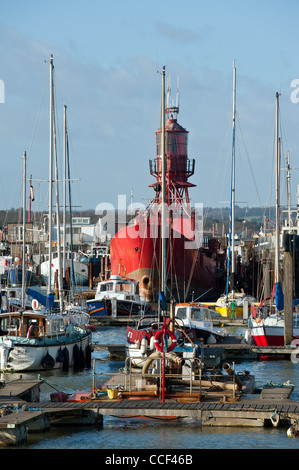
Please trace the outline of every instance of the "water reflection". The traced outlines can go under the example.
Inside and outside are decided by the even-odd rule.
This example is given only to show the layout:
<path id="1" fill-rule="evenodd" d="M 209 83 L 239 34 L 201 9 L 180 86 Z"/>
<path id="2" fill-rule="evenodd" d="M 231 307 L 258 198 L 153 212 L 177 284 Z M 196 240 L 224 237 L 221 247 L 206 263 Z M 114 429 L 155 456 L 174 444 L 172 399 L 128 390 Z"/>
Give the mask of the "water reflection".
<path id="1" fill-rule="evenodd" d="M 51 427 L 50 431 L 40 434 L 29 434 L 27 445 L 19 448 L 34 449 L 202 449 L 299 449 L 299 439 L 291 439 L 287 437 L 286 428 L 264 428 L 255 427 L 251 428 L 233 427 L 201 427 L 199 421 L 187 419 L 177 421 L 173 423 L 151 419 L 121 419 L 113 417 L 104 417 L 103 428 L 87 427 Z M 257 361 L 235 361 L 235 368 L 237 373 L 246 370 L 255 375 L 257 386 L 262 386 L 270 380 L 277 385 L 289 380 L 296 386 L 291 398 L 299 402 L 299 366 L 288 360 L 276 361 Z M 90 390 L 92 386 L 92 370 L 85 370 L 75 374 L 71 371 L 65 372 L 57 371 L 45 371 L 40 374 L 47 382 L 41 386 L 41 400 L 47 400 L 55 387 L 60 386 L 62 391 Z M 126 328 L 103 328 L 93 334 L 93 341 L 105 344 L 120 344 L 125 341 Z M 125 366 L 123 361 L 109 361 L 108 351 L 98 351 L 93 353 L 93 357 L 99 359 L 96 363 L 96 373 L 115 373 Z M 107 376 L 97 375 L 97 384 L 107 382 Z M 37 378 L 37 372 L 22 374 L 27 377 Z"/>

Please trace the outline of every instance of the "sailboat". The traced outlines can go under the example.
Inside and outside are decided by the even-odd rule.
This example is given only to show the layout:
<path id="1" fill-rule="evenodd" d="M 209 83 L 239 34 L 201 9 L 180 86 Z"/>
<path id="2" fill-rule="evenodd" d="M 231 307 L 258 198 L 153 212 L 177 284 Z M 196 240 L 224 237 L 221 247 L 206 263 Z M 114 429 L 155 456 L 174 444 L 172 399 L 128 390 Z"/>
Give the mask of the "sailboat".
<path id="1" fill-rule="evenodd" d="M 247 333 L 247 342 L 253 341 L 257 346 L 283 346 L 285 343 L 285 330 L 284 297 L 281 284 L 280 271 L 279 267 L 280 263 L 280 177 L 280 154 L 279 121 L 279 94 L 276 92 L 276 225 L 275 248 L 275 277 L 272 295 L 275 299 L 275 305 L 272 309 L 270 304 L 270 310 L 266 307 L 262 312 L 261 308 L 250 317 L 251 326 Z M 292 314 L 293 326 L 293 339 L 299 339 L 299 319 L 297 314 Z"/>
<path id="2" fill-rule="evenodd" d="M 44 296 L 32 289 L 27 291 L 36 301 L 32 310 L 25 310 L 25 297 L 26 291 L 25 276 L 22 276 L 22 309 L 16 312 L 6 312 L 0 313 L 0 371 L 8 371 L 49 370 L 62 367 L 66 369 L 72 365 L 75 369 L 81 369 L 86 365 L 90 366 L 91 352 L 90 346 L 91 332 L 85 326 L 85 318 L 81 317 L 83 321 L 78 320 L 78 315 L 64 313 L 61 283 L 59 281 L 59 304 L 55 310 L 54 305 L 54 296 L 51 291 L 51 284 L 48 285 L 47 295 Z M 49 190 L 49 255 L 50 261 L 52 254 L 52 191 L 53 179 L 52 175 L 53 159 L 54 102 L 53 93 L 53 58 L 51 54 L 50 65 L 50 167 Z M 25 269 L 25 241 L 26 219 L 26 152 L 24 152 L 23 193 L 23 269 Z M 59 209 L 59 202 L 57 197 L 56 204 Z"/>
<path id="3" fill-rule="evenodd" d="M 216 302 L 214 307 L 216 311 L 224 317 L 237 318 L 243 318 L 243 304 L 245 299 L 251 300 L 255 300 L 249 297 L 244 293 L 238 293 L 235 289 L 235 130 L 236 108 L 236 70 L 235 63 L 233 63 L 233 112 L 232 123 L 233 127 L 232 138 L 232 162 L 231 185 L 230 221 L 229 234 L 227 260 L 227 272 L 226 293 L 221 295 Z"/>
<path id="4" fill-rule="evenodd" d="M 62 267 L 63 279 L 66 279 L 66 273 L 68 269 L 70 272 L 70 285 L 71 289 L 75 286 L 87 286 L 89 283 L 89 273 L 88 262 L 82 260 L 82 255 L 73 251 L 72 230 L 72 215 L 70 179 L 69 148 L 67 122 L 67 106 L 64 104 L 64 174 L 63 197 L 63 240 Z M 55 273 L 61 269 L 61 259 L 58 251 L 55 258 L 52 254 L 51 263 L 51 268 L 49 259 L 45 260 L 41 265 L 41 276 L 43 284 L 47 286 L 50 282 L 53 286 L 55 282 Z M 66 250 L 66 195 L 67 191 L 66 184 L 68 180 L 69 207 L 70 229 L 70 249 Z M 59 221 L 57 216 L 57 234 L 58 236 Z M 50 271 L 51 273 L 51 280 L 50 277 Z"/>

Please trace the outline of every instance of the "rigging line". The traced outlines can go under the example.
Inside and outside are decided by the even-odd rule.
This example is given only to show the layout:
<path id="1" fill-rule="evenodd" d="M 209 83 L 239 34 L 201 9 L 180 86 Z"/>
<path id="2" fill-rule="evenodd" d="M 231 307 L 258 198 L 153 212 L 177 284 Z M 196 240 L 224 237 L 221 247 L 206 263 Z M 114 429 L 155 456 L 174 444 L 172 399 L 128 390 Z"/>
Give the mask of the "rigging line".
<path id="1" fill-rule="evenodd" d="M 72 167 L 74 170 L 75 177 L 76 175 L 80 175 L 80 171 L 78 171 L 79 167 L 78 166 L 75 149 L 73 145 L 72 138 L 69 131 L 68 132 L 68 137 L 71 155 L 72 155 Z M 77 181 L 77 188 L 79 193 L 79 197 L 81 209 L 81 215 L 82 213 L 83 202 L 82 193 L 82 184 L 79 184 L 79 181 Z M 81 178 L 79 178 L 80 180 L 81 182 Z M 69 117 L 68 120 L 69 122 Z"/>
<path id="2" fill-rule="evenodd" d="M 14 188 L 12 188 L 11 194 L 10 201 L 7 207 L 6 213 L 3 224 L 4 224 L 5 227 L 7 224 L 8 217 L 8 213 L 11 207 L 12 203 L 12 199 L 15 195 L 17 192 L 17 191 L 16 187 L 19 186 L 19 183 L 21 179 L 21 173 L 22 169 L 21 166 L 18 166 L 18 173 L 16 177 L 14 185 L 15 185 Z M 19 200 L 20 208 L 22 205 L 22 198 L 22 185 L 20 191 L 19 196 Z"/>
<path id="3" fill-rule="evenodd" d="M 256 190 L 258 199 L 261 206 L 262 206 L 261 200 L 259 194 L 258 188 L 256 182 L 252 168 L 248 152 L 243 135 L 241 127 L 239 122 L 238 115 L 237 116 L 237 120 L 239 128 L 240 133 L 244 147 L 248 162 L 252 176 L 253 180 Z"/>
<path id="4" fill-rule="evenodd" d="M 57 137 L 56 141 L 56 145 L 59 150 L 60 151 L 56 154 L 60 156 L 59 160 L 59 164 L 61 168 L 62 164 L 62 149 L 61 144 L 62 146 L 62 141 L 60 133 L 59 115 L 58 98 L 59 87 L 58 85 L 56 69 L 54 67 L 53 72 L 53 79 L 55 82 L 54 104 L 54 108 L 56 123 L 56 133 Z M 58 165 L 58 161 L 57 159 L 57 163 Z"/>
<path id="5" fill-rule="evenodd" d="M 178 283 L 177 279 L 176 266 L 174 262 L 173 264 L 174 252 L 174 237 L 172 237 L 172 240 L 170 237 L 170 245 L 172 253 L 171 259 L 172 261 L 172 271 L 175 281 L 176 288 L 177 292 L 177 295 L 180 303 L 180 295 Z M 174 296 L 173 297 L 174 299 Z"/>
<path id="6" fill-rule="evenodd" d="M 35 136 L 39 119 L 42 105 L 44 98 L 46 88 L 48 80 L 48 74 L 47 72 L 46 77 L 43 90 L 41 99 L 37 114 L 36 120 L 31 140 L 29 147 L 27 160 L 29 158 L 33 144 L 33 143 Z"/>
<path id="7" fill-rule="evenodd" d="M 223 138 L 224 142 L 221 149 L 220 149 L 217 157 L 216 168 L 216 173 L 213 177 L 214 183 L 213 187 L 211 184 L 208 200 L 208 207 L 207 207 L 203 223 L 205 224 L 208 217 L 209 211 L 211 210 L 210 203 L 211 200 L 213 196 L 216 186 L 216 181 L 219 173 L 222 166 L 220 163 L 223 156 L 224 149 L 227 145 L 227 142 L 229 134 L 230 124 L 231 120 L 227 120 L 227 125 L 225 129 Z M 224 184 L 224 180 L 223 178 L 222 185 L 223 186 Z M 227 161 L 226 164 L 227 166 Z"/>
<path id="8" fill-rule="evenodd" d="M 273 182 L 274 175 L 275 165 L 276 167 L 275 158 L 275 147 L 276 143 L 275 142 L 275 128 L 274 131 L 273 139 L 272 154 L 272 161 L 271 176 L 269 192 L 268 197 L 268 206 L 269 214 L 268 218 L 271 219 L 271 201 Z M 274 198 L 275 200 L 275 196 L 274 194 Z"/>

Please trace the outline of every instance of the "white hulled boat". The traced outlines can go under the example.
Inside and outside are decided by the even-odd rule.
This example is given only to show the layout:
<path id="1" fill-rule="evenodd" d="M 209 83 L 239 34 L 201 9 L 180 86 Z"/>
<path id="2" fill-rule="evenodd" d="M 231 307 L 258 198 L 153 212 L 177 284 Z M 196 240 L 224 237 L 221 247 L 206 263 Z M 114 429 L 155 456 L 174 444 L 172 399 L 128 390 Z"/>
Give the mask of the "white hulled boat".
<path id="1" fill-rule="evenodd" d="M 142 315 L 146 314 L 151 311 L 151 306 L 147 301 L 140 299 L 138 282 L 117 275 L 113 275 L 109 280 L 100 282 L 98 283 L 96 291 L 95 298 L 87 301 L 88 312 L 92 316 L 119 316 Z"/>

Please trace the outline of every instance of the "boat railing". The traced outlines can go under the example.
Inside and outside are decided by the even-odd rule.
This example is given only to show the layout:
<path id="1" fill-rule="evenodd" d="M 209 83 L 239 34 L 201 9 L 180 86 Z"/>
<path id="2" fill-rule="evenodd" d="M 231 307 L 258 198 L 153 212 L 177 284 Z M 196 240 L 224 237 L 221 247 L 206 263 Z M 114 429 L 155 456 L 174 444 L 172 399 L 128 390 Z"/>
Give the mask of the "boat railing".
<path id="1" fill-rule="evenodd" d="M 17 336 L 18 334 L 18 329 L 17 325 L 12 325 L 8 327 L 6 331 L 7 331 L 7 335 L 12 336 Z"/>
<path id="2" fill-rule="evenodd" d="M 231 370 L 229 364 L 224 364 L 227 375 L 223 375 L 220 371 L 217 375 L 214 370 L 209 371 L 203 368 L 203 362 L 198 358 L 184 358 L 185 362 L 189 365 L 188 372 L 180 373 L 165 373 L 164 377 L 167 383 L 171 383 L 175 394 L 175 389 L 178 385 L 177 393 L 183 388 L 184 393 L 189 393 L 190 397 L 194 394 L 204 398 L 206 396 L 216 397 L 220 395 L 224 401 L 227 395 L 234 400 L 236 397 L 236 393 L 242 393 L 242 382 L 239 377 L 235 372 L 235 364 Z M 102 393 L 109 389 L 117 389 L 120 393 L 131 394 L 149 391 L 157 396 L 162 393 L 162 365 L 163 357 L 156 358 L 154 359 L 160 361 L 160 369 L 158 373 L 144 373 L 139 369 L 132 367 L 132 361 L 138 359 L 145 361 L 148 359 L 143 356 L 139 358 L 127 358 L 125 362 L 125 367 L 116 374 L 113 372 L 95 372 L 95 366 L 96 362 L 102 359 L 93 359 L 93 369 L 92 390 L 95 394 Z M 99 387 L 96 383 L 96 375 L 105 376 L 110 376 L 109 381 Z M 194 365 L 197 365 L 197 370 L 195 371 Z"/>

